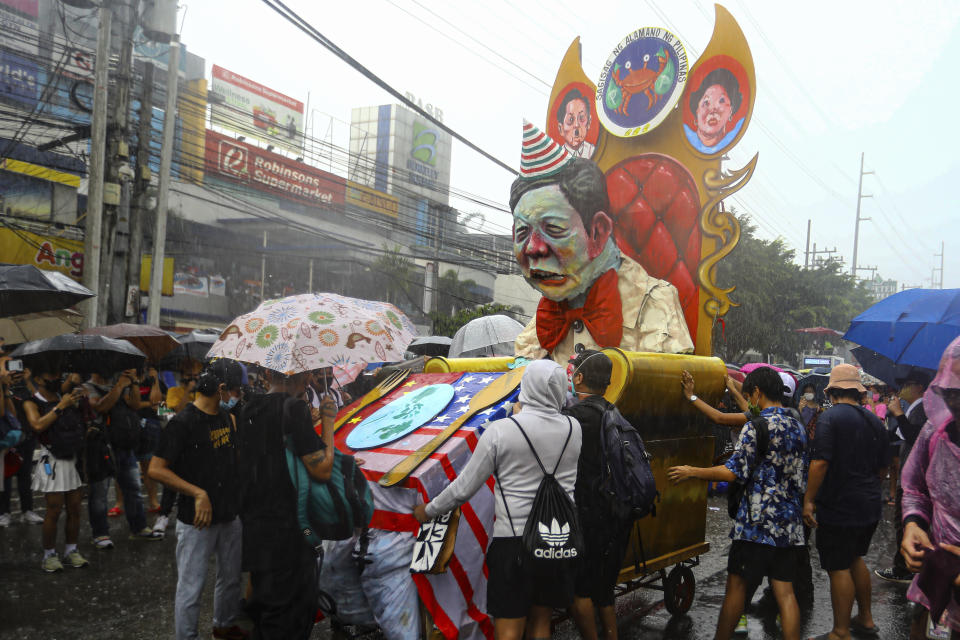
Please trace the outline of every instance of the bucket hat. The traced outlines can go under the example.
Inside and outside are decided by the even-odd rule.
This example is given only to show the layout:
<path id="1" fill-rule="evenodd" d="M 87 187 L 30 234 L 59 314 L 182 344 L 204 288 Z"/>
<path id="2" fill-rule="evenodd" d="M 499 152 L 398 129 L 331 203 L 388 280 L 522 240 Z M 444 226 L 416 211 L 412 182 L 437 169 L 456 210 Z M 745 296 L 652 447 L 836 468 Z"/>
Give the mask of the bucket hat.
<path id="1" fill-rule="evenodd" d="M 866 390 L 861 381 L 859 370 L 854 366 L 850 364 L 839 364 L 831 370 L 828 384 L 825 390 L 838 389 L 854 389 L 862 393 Z"/>

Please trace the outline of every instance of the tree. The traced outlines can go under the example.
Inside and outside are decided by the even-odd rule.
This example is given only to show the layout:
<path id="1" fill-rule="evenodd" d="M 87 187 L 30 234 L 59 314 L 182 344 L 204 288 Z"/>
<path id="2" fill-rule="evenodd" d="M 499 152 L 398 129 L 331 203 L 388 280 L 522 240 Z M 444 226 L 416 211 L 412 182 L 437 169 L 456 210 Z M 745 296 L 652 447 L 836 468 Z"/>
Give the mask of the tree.
<path id="1" fill-rule="evenodd" d="M 384 253 L 378 257 L 371 267 L 379 281 L 384 292 L 387 301 L 399 306 L 401 299 L 409 299 L 412 287 L 414 263 L 402 253 L 400 247 L 396 245 L 391 249 L 384 244 L 383 249 Z"/>
<path id="2" fill-rule="evenodd" d="M 437 313 L 431 314 L 434 335 L 453 337 L 460 328 L 472 320 L 485 316 L 501 314 L 510 316 L 515 318 L 523 310 L 516 306 L 512 307 L 498 303 L 488 303 L 473 308 L 463 309 L 452 315 Z"/>
<path id="3" fill-rule="evenodd" d="M 738 245 L 717 267 L 717 282 L 724 287 L 736 285 L 730 299 L 740 306 L 732 307 L 724 319 L 725 328 L 718 323 L 714 328 L 713 343 L 715 354 L 727 360 L 740 362 L 747 351 L 753 349 L 768 357 L 791 361 L 798 357 L 808 339 L 795 329 L 814 326 L 826 326 L 843 331 L 854 316 L 871 305 L 868 289 L 843 271 L 838 261 L 828 261 L 806 270 L 794 262 L 795 254 L 780 238 L 770 241 L 755 237 L 756 226 L 751 223 L 749 215 L 737 215 L 741 226 L 741 237 Z"/>
<path id="4" fill-rule="evenodd" d="M 475 299 L 479 297 L 475 292 L 477 284 L 473 279 L 460 280 L 456 271 L 449 269 L 439 279 L 437 290 L 438 301 L 437 308 L 439 314 L 447 316 L 451 315 L 458 309 L 468 308 L 477 303 Z"/>

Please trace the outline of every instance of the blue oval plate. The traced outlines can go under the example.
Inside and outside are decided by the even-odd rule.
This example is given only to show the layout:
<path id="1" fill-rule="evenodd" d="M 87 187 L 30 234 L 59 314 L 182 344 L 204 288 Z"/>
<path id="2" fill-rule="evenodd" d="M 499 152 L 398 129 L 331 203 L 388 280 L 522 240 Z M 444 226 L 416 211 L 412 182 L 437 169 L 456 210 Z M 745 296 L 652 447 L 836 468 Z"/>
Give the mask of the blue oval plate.
<path id="1" fill-rule="evenodd" d="M 455 395 L 454 387 L 449 384 L 435 384 L 416 389 L 393 401 L 365 419 L 350 432 L 346 439 L 347 446 L 354 450 L 359 450 L 379 447 L 401 438 L 414 431 L 430 421 L 446 408 Z"/>

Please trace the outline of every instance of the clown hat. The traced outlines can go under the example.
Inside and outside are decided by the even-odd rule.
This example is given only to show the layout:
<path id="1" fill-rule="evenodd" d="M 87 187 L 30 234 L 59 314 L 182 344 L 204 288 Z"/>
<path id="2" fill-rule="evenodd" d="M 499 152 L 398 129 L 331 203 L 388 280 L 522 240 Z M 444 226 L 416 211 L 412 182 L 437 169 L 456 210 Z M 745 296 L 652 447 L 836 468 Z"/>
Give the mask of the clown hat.
<path id="1" fill-rule="evenodd" d="M 524 119 L 523 128 L 523 138 L 521 156 L 521 178 L 529 180 L 541 179 L 555 174 L 562 170 L 573 158 L 566 149 L 551 138 L 530 122 Z"/>

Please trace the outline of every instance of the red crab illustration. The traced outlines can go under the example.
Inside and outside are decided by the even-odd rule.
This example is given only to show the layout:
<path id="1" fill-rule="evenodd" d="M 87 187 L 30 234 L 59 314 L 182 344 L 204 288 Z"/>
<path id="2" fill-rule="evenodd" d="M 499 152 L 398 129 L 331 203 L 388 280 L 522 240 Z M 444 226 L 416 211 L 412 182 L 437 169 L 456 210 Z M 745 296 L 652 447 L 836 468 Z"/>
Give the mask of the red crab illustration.
<path id="1" fill-rule="evenodd" d="M 665 49 L 661 48 L 657 54 L 657 58 L 660 64 L 659 69 L 655 71 L 646 67 L 650 58 L 650 54 L 644 55 L 642 68 L 631 71 L 631 61 L 626 61 L 625 68 L 630 72 L 621 80 L 619 67 L 612 73 L 612 79 L 622 92 L 622 100 L 615 112 L 628 116 L 627 108 L 633 94 L 645 93 L 648 99 L 648 109 L 654 106 L 661 96 L 652 90 L 659 75 L 663 72 L 669 57 Z"/>
<path id="2" fill-rule="evenodd" d="M 615 240 L 625 254 L 640 264 L 651 276 L 668 281 L 676 287 L 691 336 L 696 337 L 698 317 L 699 290 L 696 275 L 700 260 L 701 244 L 701 233 L 699 225 L 700 203 L 697 186 L 690 172 L 674 159 L 661 154 L 649 153 L 626 159 L 613 167 L 606 173 L 612 213 L 615 218 Z"/>

